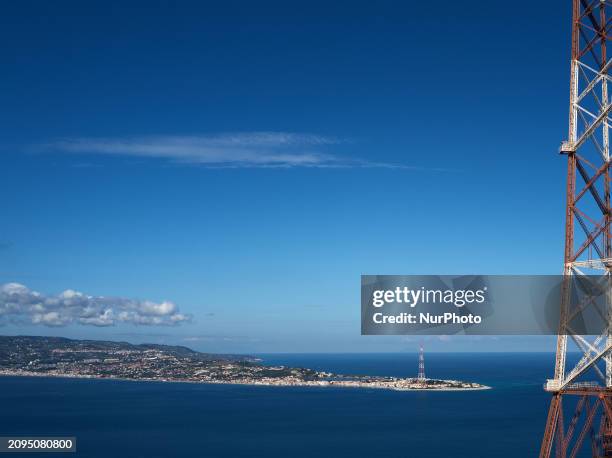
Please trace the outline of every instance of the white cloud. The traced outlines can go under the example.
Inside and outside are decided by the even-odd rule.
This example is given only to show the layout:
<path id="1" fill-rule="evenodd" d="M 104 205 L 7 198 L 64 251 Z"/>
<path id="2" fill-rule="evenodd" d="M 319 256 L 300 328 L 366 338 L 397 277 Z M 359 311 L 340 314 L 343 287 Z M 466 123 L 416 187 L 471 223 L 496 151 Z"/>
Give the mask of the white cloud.
<path id="1" fill-rule="evenodd" d="M 347 142 L 335 138 L 315 135 L 280 132 L 254 132 L 197 136 L 165 136 L 110 138 L 68 138 L 48 143 L 42 146 L 43 150 L 67 153 L 109 155 L 162 159 L 181 163 L 198 164 L 210 167 L 313 167 L 326 168 L 359 167 L 410 168 L 406 166 L 372 162 L 356 158 L 343 157 L 327 151 Z"/>
<path id="2" fill-rule="evenodd" d="M 0 286 L 0 324 L 13 323 L 28 323 L 50 326 L 64 326 L 72 323 L 97 326 L 110 326 L 120 323 L 127 323 L 139 325 L 175 325 L 190 321 L 191 317 L 185 314 L 179 313 L 178 308 L 174 303 L 166 301 L 159 303 L 114 297 L 91 296 L 69 289 L 55 296 L 46 296 L 17 283 L 8 283 Z"/>

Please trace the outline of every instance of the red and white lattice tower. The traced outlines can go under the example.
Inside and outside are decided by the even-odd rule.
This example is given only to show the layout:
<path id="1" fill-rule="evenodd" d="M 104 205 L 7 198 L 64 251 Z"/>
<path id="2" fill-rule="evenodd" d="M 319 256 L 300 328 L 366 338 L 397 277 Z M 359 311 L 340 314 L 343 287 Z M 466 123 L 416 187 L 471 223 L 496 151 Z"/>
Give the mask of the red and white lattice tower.
<path id="1" fill-rule="evenodd" d="M 418 375 L 417 380 L 421 382 L 423 382 L 426 380 L 425 373 L 424 356 L 424 352 L 423 345 L 420 345 L 419 358 L 418 371 Z"/>
<path id="2" fill-rule="evenodd" d="M 609 127 L 612 123 L 610 115 L 612 107 L 609 91 L 611 59 L 607 57 L 607 43 L 611 27 L 610 0 L 571 0 L 573 5 L 569 128 L 568 139 L 562 143 L 560 151 L 568 159 L 565 225 L 564 278 L 561 303 L 554 376 L 544 386 L 552 397 L 539 457 L 573 458 L 579 456 L 612 457 L 612 294 L 609 286 L 612 273 L 611 192 Z M 604 305 L 588 302 L 572 304 L 576 282 L 584 282 L 593 277 L 603 288 L 607 284 Z M 583 311 L 590 308 L 599 314 L 602 330 L 595 335 L 587 335 L 578 322 Z M 572 345 L 578 354 L 568 352 L 568 345 Z"/>

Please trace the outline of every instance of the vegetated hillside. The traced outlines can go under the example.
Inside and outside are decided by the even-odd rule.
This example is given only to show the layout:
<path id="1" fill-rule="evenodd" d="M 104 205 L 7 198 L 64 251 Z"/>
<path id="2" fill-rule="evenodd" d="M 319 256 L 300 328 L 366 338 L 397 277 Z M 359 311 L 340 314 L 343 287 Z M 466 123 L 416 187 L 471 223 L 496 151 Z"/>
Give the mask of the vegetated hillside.
<path id="1" fill-rule="evenodd" d="M 148 350 L 155 350 L 179 357 L 188 357 L 194 359 L 213 361 L 227 360 L 232 361 L 254 361 L 255 358 L 248 356 L 221 354 L 204 353 L 196 351 L 184 346 L 177 346 L 154 344 L 133 344 L 125 342 L 90 340 L 79 340 L 60 337 L 34 336 L 0 336 L 0 360 L 9 363 L 30 358 L 43 359 L 50 358 L 52 353 L 63 352 L 70 352 L 75 358 L 86 359 L 104 353 L 115 353 L 119 351 L 144 352 Z"/>

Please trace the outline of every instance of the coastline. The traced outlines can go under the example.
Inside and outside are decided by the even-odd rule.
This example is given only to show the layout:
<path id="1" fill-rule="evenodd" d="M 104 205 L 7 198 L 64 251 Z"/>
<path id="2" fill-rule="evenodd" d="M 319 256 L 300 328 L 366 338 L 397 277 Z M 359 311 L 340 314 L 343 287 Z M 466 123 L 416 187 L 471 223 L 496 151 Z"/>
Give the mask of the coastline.
<path id="1" fill-rule="evenodd" d="M 262 381 L 250 382 L 242 380 L 235 381 L 229 380 L 193 380 L 177 379 L 155 378 L 140 378 L 102 377 L 79 374 L 65 374 L 43 373 L 24 371 L 20 371 L 0 370 L 0 377 L 30 377 L 53 378 L 80 379 L 137 382 L 185 383 L 194 384 L 227 385 L 250 386 L 285 387 L 324 388 L 368 389 L 398 391 L 418 391 L 422 392 L 427 391 L 449 392 L 456 391 L 475 391 L 490 390 L 494 388 L 479 384 L 475 387 L 402 387 L 350 381 L 296 381 L 276 383 L 273 381 Z"/>

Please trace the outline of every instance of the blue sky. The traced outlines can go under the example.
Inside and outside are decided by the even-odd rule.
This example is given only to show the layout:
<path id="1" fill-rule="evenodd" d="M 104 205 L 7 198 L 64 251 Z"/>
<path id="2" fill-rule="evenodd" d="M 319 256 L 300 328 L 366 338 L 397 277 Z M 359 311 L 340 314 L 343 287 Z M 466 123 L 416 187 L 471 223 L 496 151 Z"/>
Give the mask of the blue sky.
<path id="1" fill-rule="evenodd" d="M 4 216 L 0 232 L 0 283 L 16 282 L 48 296 L 75 289 L 88 295 L 130 298 L 158 305 L 168 300 L 193 321 L 176 326 L 5 325 L 2 332 L 182 343 L 202 350 L 247 352 L 298 351 L 414 351 L 412 339 L 359 336 L 359 282 L 361 274 L 541 274 L 561 272 L 564 206 L 564 160 L 556 154 L 559 142 L 566 137 L 571 7 L 550 1 L 509 5 L 501 0 L 471 5 L 445 0 L 439 2 L 130 2 L 12 2 L 0 18 L 0 38 L 4 44 L 0 97 L 0 147 L 4 169 L 0 195 Z M 526 349 L 552 350 L 551 339 L 431 339 L 431 350 Z"/>

